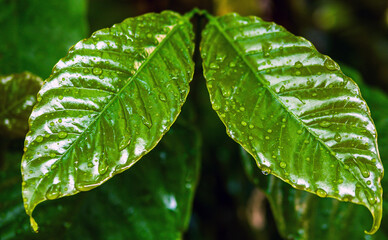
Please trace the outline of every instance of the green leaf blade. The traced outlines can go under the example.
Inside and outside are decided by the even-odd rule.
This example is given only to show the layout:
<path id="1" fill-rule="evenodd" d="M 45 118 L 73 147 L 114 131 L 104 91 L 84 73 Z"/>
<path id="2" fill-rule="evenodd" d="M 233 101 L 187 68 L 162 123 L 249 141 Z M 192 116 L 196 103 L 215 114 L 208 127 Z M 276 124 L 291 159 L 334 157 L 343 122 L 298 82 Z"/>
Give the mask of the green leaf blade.
<path id="1" fill-rule="evenodd" d="M 39 101 L 30 117 L 30 131 L 26 138 L 26 151 L 23 157 L 22 167 L 23 179 L 23 194 L 27 212 L 30 216 L 36 205 L 42 201 L 75 194 L 80 191 L 86 191 L 98 186 L 116 174 L 126 170 L 155 146 L 169 129 L 177 117 L 189 91 L 189 86 L 193 73 L 193 64 L 191 59 L 194 47 L 192 41 L 193 36 L 191 24 L 186 19 L 175 13 L 166 11 L 160 14 L 148 14 L 127 20 L 110 28 L 98 31 L 89 38 L 78 43 L 70 49 L 69 54 L 54 67 L 53 72 L 38 94 Z"/>
<path id="2" fill-rule="evenodd" d="M 307 40 L 293 35 L 281 27 L 254 17 L 240 17 L 236 13 L 217 18 L 212 18 L 203 33 L 201 48 L 205 76 L 213 107 L 226 126 L 228 134 L 255 158 L 259 167 L 264 171 L 270 172 L 296 188 L 314 193 L 321 197 L 330 197 L 366 206 L 372 214 L 374 221 L 370 233 L 374 233 L 379 228 L 382 208 L 382 190 L 380 181 L 383 175 L 383 168 L 377 148 L 376 131 L 367 106 L 354 82 L 343 74 L 336 63 L 328 57 L 321 54 Z"/>
<path id="3" fill-rule="evenodd" d="M 36 94 L 42 85 L 42 79 L 28 72 L 23 73 L 0 76 L 0 128 L 4 133 L 8 134 L 12 137 L 24 137 L 28 130 L 28 118 L 36 101 Z"/>

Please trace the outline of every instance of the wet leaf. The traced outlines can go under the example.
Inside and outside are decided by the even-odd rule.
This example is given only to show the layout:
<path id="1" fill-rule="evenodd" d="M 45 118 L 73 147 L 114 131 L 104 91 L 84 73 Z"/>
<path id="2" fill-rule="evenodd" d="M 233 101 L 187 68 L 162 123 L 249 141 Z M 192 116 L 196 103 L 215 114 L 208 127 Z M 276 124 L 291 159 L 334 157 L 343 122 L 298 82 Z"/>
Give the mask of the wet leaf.
<path id="1" fill-rule="evenodd" d="M 322 239 L 326 240 L 345 239 L 388 239 L 388 235 L 386 231 L 383 227 L 373 236 L 367 236 L 354 229 L 362 229 L 366 227 L 370 219 L 369 213 L 363 208 L 347 203 L 343 203 L 333 199 L 323 199 L 315 196 L 307 192 L 294 189 L 274 176 L 267 176 L 256 171 L 256 162 L 251 158 L 247 152 L 243 150 L 242 154 L 242 158 L 246 172 L 250 179 L 261 189 L 265 192 L 269 202 L 279 231 L 282 236 L 287 239 Z M 359 74 L 353 70 L 347 67 L 342 67 L 345 73 L 350 76 L 359 84 L 361 91 L 371 110 L 372 115 L 375 119 L 376 127 L 379 132 L 378 139 L 379 144 L 385 143 L 388 134 L 387 115 L 388 97 L 378 89 L 374 89 L 364 84 Z M 384 148 L 380 151 L 383 162 L 388 158 L 388 151 Z M 388 208 L 383 210 L 382 226 L 386 226 L 385 219 L 388 213 Z M 387 194 L 384 193 L 384 206 L 388 205 Z M 384 177 L 382 182 L 383 188 L 388 187 Z"/>
<path id="2" fill-rule="evenodd" d="M 90 228 L 99 233 L 97 237 L 92 233 L 85 233 L 83 239 L 152 239 L 182 239 L 183 232 L 187 229 L 191 213 L 191 207 L 199 174 L 200 154 L 200 145 L 198 132 L 193 128 L 179 125 L 179 120 L 165 136 L 157 147 L 129 170 L 109 181 L 94 191 L 90 192 L 85 204 L 79 214 L 79 218 L 70 226 L 68 235 L 75 239 L 79 230 L 85 229 L 85 223 L 89 223 Z"/>
<path id="3" fill-rule="evenodd" d="M 42 84 L 42 80 L 38 77 L 28 72 L 23 73 L 0 76 L 0 128 L 1 132 L 0 134 L 5 135 L 10 138 L 20 137 L 24 137 L 28 130 L 28 118 L 32 110 L 33 105 L 36 103 L 36 95 Z"/>
<path id="4" fill-rule="evenodd" d="M 87 20 L 86 16 L 87 8 L 87 0 L 69 0 L 53 1 L 37 0 L 31 1 L 27 0 L 9 1 L 0 1 L 0 37 L 0 74 L 10 74 L 27 70 L 36 74 L 43 78 L 48 78 L 53 65 L 57 62 L 59 58 L 65 55 L 71 45 L 80 39 L 86 37 L 87 29 Z"/>
<path id="5" fill-rule="evenodd" d="M 198 181 L 200 161 L 200 138 L 197 130 L 179 119 L 154 150 L 129 170 L 109 181 L 99 188 L 86 193 L 53 201 L 47 201 L 38 208 L 37 220 L 41 222 L 39 234 L 31 232 L 28 220 L 25 216 L 21 194 L 21 179 L 19 165 L 21 154 L 11 153 L 6 154 L 4 167 L 0 171 L 0 235 L 2 240 L 21 239 L 112 239 L 156 239 L 163 236 L 163 239 L 178 239 L 187 228 L 195 189 Z"/>
<path id="6" fill-rule="evenodd" d="M 38 94 L 38 101 L 30 117 L 30 131 L 27 135 L 22 163 L 23 185 L 23 194 L 26 211 L 30 218 L 32 227 L 37 231 L 37 225 L 31 215 L 36 205 L 41 202 L 75 194 L 81 191 L 87 191 L 98 186 L 115 175 L 129 168 L 144 155 L 154 148 L 176 119 L 189 91 L 189 84 L 193 75 L 193 63 L 191 59 L 194 50 L 192 27 L 188 19 L 170 11 L 159 14 L 152 13 L 129 19 L 112 27 L 95 32 L 90 38 L 81 41 L 72 47 L 66 57 L 60 60 Z"/>
<path id="7" fill-rule="evenodd" d="M 383 168 L 377 148 L 376 131 L 367 106 L 361 96 L 357 85 L 348 77 L 343 74 L 336 63 L 328 57 L 319 53 L 306 39 L 295 36 L 276 24 L 266 22 L 256 17 L 241 17 L 235 13 L 216 18 L 209 16 L 209 22 L 203 33 L 201 48 L 205 76 L 213 108 L 226 126 L 228 134 L 255 158 L 261 170 L 271 173 L 296 188 L 310 192 L 322 197 L 329 197 L 366 206 L 373 216 L 373 225 L 369 233 L 375 233 L 380 225 L 382 213 L 382 190 L 380 181 L 383 175 Z"/>

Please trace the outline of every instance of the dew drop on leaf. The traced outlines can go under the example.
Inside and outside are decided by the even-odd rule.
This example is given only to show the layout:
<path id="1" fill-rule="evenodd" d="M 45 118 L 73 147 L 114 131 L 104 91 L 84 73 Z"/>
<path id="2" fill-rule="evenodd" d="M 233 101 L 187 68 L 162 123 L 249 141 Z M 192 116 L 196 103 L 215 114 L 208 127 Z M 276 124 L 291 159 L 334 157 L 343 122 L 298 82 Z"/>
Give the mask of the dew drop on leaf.
<path id="1" fill-rule="evenodd" d="M 299 68 L 303 67 L 303 65 L 300 61 L 296 61 L 298 62 L 295 62 L 294 66 L 297 68 Z"/>
<path id="2" fill-rule="evenodd" d="M 96 67 L 92 69 L 92 71 L 94 75 L 98 75 L 102 74 L 102 70 L 103 69 Z"/>
<path id="3" fill-rule="evenodd" d="M 281 163 L 280 161 L 280 167 L 282 168 L 286 168 L 287 166 L 287 164 L 286 163 L 282 161 Z"/>
<path id="4" fill-rule="evenodd" d="M 210 64 L 210 68 L 213 69 L 219 69 L 219 65 L 213 62 Z"/>
<path id="5" fill-rule="evenodd" d="M 59 185 L 55 184 L 55 185 L 50 186 L 45 195 L 47 199 L 52 200 L 57 199 L 60 194 L 59 189 Z"/>
<path id="6" fill-rule="evenodd" d="M 332 60 L 328 58 L 328 59 L 325 60 L 324 65 L 328 70 L 332 71 L 337 70 L 337 66 L 335 62 Z"/>
<path id="7" fill-rule="evenodd" d="M 327 121 L 324 121 L 319 124 L 321 127 L 325 127 L 325 128 L 330 126 L 331 124 L 331 123 Z"/>
<path id="8" fill-rule="evenodd" d="M 342 138 L 339 133 L 336 133 L 334 137 L 334 139 L 336 142 L 340 142 Z"/>
<path id="9" fill-rule="evenodd" d="M 247 126 L 247 123 L 244 121 L 243 121 L 240 123 L 244 126 Z"/>
<path id="10" fill-rule="evenodd" d="M 58 133 L 58 137 L 64 139 L 62 138 L 66 138 L 68 134 L 67 132 L 62 131 Z"/>
<path id="11" fill-rule="evenodd" d="M 42 136 L 38 136 L 36 139 L 37 142 L 42 142 L 43 141 L 43 137 Z"/>
<path id="12" fill-rule="evenodd" d="M 226 57 L 227 56 L 223 54 L 219 54 L 216 56 L 216 60 L 220 62 L 223 62 Z"/>
<path id="13" fill-rule="evenodd" d="M 323 198 L 324 197 L 328 196 L 327 195 L 327 192 L 324 190 L 319 188 L 316 193 L 317 193 L 318 196 Z"/>
<path id="14" fill-rule="evenodd" d="M 167 98 L 165 94 L 164 93 L 160 93 L 159 95 L 159 99 L 164 102 L 168 99 Z"/>

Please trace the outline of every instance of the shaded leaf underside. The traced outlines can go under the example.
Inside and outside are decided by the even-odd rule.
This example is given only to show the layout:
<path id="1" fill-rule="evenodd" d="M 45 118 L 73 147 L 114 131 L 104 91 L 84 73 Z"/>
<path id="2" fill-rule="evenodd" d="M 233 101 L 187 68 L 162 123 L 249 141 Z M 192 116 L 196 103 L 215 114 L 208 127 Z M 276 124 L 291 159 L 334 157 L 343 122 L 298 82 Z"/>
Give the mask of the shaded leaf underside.
<path id="1" fill-rule="evenodd" d="M 75 194 L 80 191 L 86 191 L 98 186 L 114 175 L 127 169 L 153 148 L 168 130 L 177 117 L 189 91 L 189 86 L 193 73 L 192 53 L 194 47 L 192 41 L 193 36 L 191 24 L 186 19 L 175 13 L 166 11 L 160 14 L 148 14 L 134 18 L 130 18 L 112 27 L 95 32 L 90 38 L 81 41 L 71 48 L 67 56 L 58 62 L 49 78 L 45 82 L 38 95 L 38 102 L 30 117 L 30 132 L 26 135 L 25 152 L 22 162 L 23 186 L 23 195 L 26 211 L 30 215 L 37 204 L 42 201 Z M 37 226 L 31 216 L 31 223 L 36 231 Z"/>
<path id="2" fill-rule="evenodd" d="M 382 210 L 382 190 L 380 182 L 383 175 L 383 169 L 377 148 L 376 131 L 367 106 L 354 82 L 342 73 L 336 63 L 328 57 L 319 53 L 307 40 L 295 36 L 276 24 L 265 22 L 255 17 L 240 17 L 236 13 L 217 18 L 212 17 L 203 33 L 201 48 L 205 76 L 213 107 L 226 126 L 228 134 L 255 158 L 259 167 L 264 171 L 269 172 L 295 187 L 314 193 L 321 197 L 330 197 L 363 205 L 367 207 L 373 215 L 374 221 L 370 233 L 376 232 L 380 225 Z"/>

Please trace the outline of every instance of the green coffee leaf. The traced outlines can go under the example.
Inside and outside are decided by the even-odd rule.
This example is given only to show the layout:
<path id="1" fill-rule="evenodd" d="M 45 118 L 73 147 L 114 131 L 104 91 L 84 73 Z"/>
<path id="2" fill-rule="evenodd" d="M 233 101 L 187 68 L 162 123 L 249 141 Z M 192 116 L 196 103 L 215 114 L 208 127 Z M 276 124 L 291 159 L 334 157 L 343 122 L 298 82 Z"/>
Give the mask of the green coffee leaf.
<path id="1" fill-rule="evenodd" d="M 89 192 L 86 200 L 87 202 L 83 207 L 76 220 L 69 228 L 69 239 L 77 239 L 79 232 L 86 228 L 86 222 L 94 231 L 86 232 L 82 235 L 82 239 L 141 239 L 145 240 L 158 239 L 182 239 L 183 233 L 187 229 L 191 213 L 191 207 L 199 174 L 200 154 L 200 141 L 198 132 L 194 129 L 180 124 L 178 120 L 157 147 L 125 173 L 121 174 L 94 191 Z M 99 232 L 98 236 L 92 233 Z"/>
<path id="2" fill-rule="evenodd" d="M 89 38 L 79 42 L 71 48 L 67 56 L 60 60 L 38 94 L 38 101 L 30 117 L 30 131 L 27 135 L 22 163 L 23 185 L 23 195 L 26 212 L 30 217 L 33 228 L 37 231 L 37 225 L 31 215 L 36 205 L 43 201 L 76 194 L 81 191 L 87 191 L 100 185 L 115 175 L 129 168 L 144 155 L 154 148 L 176 119 L 189 91 L 189 84 L 193 75 L 193 63 L 191 59 L 194 50 L 192 26 L 186 17 L 182 17 L 176 13 L 167 11 L 160 14 L 153 13 L 129 19 L 110 28 L 99 30 Z"/>
<path id="3" fill-rule="evenodd" d="M 187 228 L 191 212 L 191 208 L 195 189 L 198 181 L 201 150 L 200 138 L 197 130 L 179 119 L 154 150 L 145 156 L 128 171 L 117 176 L 100 187 L 90 192 L 54 201 L 48 201 L 38 207 L 37 221 L 41 222 L 38 234 L 31 232 L 28 220 L 24 216 L 23 202 L 20 196 L 21 186 L 20 166 L 19 161 L 21 154 L 12 153 L 6 154 L 4 168 L 0 168 L 0 233 L 2 240 L 36 239 L 110 239 L 178 239 Z"/>
<path id="4" fill-rule="evenodd" d="M 28 72 L 23 73 L 0 76 L 0 126 L 1 134 L 7 134 L 8 137 L 24 137 L 28 130 L 28 118 L 32 110 L 33 105 L 36 103 L 36 95 L 42 84 L 42 80 L 38 77 Z"/>
<path id="5" fill-rule="evenodd" d="M 329 197 L 366 206 L 373 216 L 373 225 L 370 234 L 376 232 L 380 225 L 382 213 L 382 190 L 380 181 L 383 175 L 383 168 L 377 148 L 376 131 L 367 106 L 361 96 L 357 85 L 348 77 L 343 74 L 336 63 L 328 57 L 319 53 L 307 40 L 295 36 L 276 24 L 263 21 L 256 17 L 241 17 L 235 13 L 216 18 L 209 16 L 209 22 L 203 33 L 201 48 L 205 76 L 213 108 L 226 126 L 228 134 L 256 159 L 258 165 L 263 171 L 271 173 L 296 188 L 310 192 L 322 197 Z"/>

